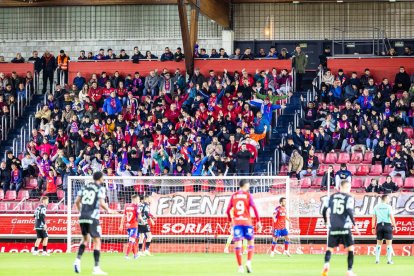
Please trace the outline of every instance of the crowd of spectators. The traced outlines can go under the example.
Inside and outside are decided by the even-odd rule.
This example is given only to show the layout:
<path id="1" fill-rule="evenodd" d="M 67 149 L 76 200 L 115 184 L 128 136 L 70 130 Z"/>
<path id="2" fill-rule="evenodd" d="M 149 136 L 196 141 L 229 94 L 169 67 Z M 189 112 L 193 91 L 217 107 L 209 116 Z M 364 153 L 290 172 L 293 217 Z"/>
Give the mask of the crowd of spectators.
<path id="1" fill-rule="evenodd" d="M 12 72 L 10 76 L 6 76 L 4 73 L 0 72 L 0 116 L 4 115 L 8 117 L 10 116 L 10 111 L 12 106 L 16 107 L 18 100 L 19 99 L 24 101 L 28 91 L 33 91 L 33 76 L 31 72 L 27 72 L 25 76 L 18 76 L 16 72 Z"/>
<path id="2" fill-rule="evenodd" d="M 259 150 L 266 144 L 266 138 L 271 129 L 273 110 L 284 108 L 283 100 L 291 96 L 291 76 L 286 68 L 278 72 L 275 68 L 263 71 L 249 72 L 245 70 L 216 74 L 212 69 L 206 77 L 196 68 L 191 78 L 186 82 L 180 71 L 170 72 L 166 69 L 161 72 L 154 70 L 144 77 L 138 72 L 124 77 L 117 72 L 94 74 L 86 80 L 79 71 L 69 88 L 58 83 L 47 97 L 47 103 L 35 114 L 35 125 L 21 161 L 10 152 L 7 157 L 2 176 L 2 183 L 20 183 L 15 185 L 2 184 L 3 190 L 20 189 L 24 177 L 37 177 L 38 188 L 32 192 L 34 197 L 45 193 L 54 200 L 58 186 L 57 178 L 63 179 L 61 189 L 66 190 L 66 177 L 76 175 L 90 175 L 96 171 L 101 171 L 110 176 L 114 175 L 131 176 L 137 175 L 158 176 L 251 175 L 255 173 L 255 164 Z M 13 176 L 9 181 L 8 174 Z M 117 189 L 115 184 L 111 189 Z"/>
<path id="3" fill-rule="evenodd" d="M 386 77 L 380 81 L 372 76 L 368 67 L 362 76 L 358 76 L 356 72 L 352 72 L 351 76 L 347 76 L 341 69 L 334 73 L 328 67 L 321 77 L 322 81 L 314 101 L 306 102 L 302 96 L 303 117 L 300 119 L 298 128 L 287 139 L 286 143 L 280 145 L 282 152 L 282 161 L 288 165 L 288 172 L 291 176 L 296 175 L 299 180 L 305 177 L 311 177 L 315 180 L 320 163 L 315 151 L 327 154 L 331 152 L 345 152 L 352 154 L 359 151 L 363 153 L 372 152 L 372 166 L 379 162 L 383 168 L 389 164 L 391 168 L 390 179 L 398 175 L 403 179 L 414 174 L 414 149 L 413 140 L 405 132 L 404 127 L 414 127 L 414 76 L 410 76 L 401 66 L 392 83 Z M 350 180 L 352 175 L 346 168 L 346 164 L 342 164 L 340 169 L 337 173 L 330 167 L 331 184 L 337 186 L 341 180 Z M 322 187 L 326 187 L 328 175 L 326 172 L 322 180 Z M 380 188 L 374 188 L 382 191 L 391 189 L 384 183 Z M 317 88 L 320 83 L 313 83 Z"/>

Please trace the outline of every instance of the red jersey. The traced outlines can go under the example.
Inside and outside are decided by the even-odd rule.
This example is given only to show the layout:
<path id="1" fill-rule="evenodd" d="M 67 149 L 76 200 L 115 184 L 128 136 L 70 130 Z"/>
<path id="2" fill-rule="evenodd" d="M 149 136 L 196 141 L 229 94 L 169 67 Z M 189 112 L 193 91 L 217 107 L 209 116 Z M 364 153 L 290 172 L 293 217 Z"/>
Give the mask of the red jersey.
<path id="1" fill-rule="evenodd" d="M 124 216 L 126 216 L 126 228 L 128 229 L 133 228 L 137 228 L 138 226 L 138 219 L 139 213 L 138 206 L 139 205 L 130 203 L 125 205 Z"/>
<path id="2" fill-rule="evenodd" d="M 56 177 L 52 177 L 48 175 L 46 178 L 46 193 L 57 193 Z"/>
<path id="3" fill-rule="evenodd" d="M 253 208 L 257 221 L 259 221 L 258 213 L 251 194 L 247 192 L 240 190 L 231 196 L 229 205 L 227 209 L 227 213 L 229 220 L 233 219 L 233 225 L 252 226 L 252 218 L 250 214 L 250 208 Z M 233 212 L 230 211 L 233 209 Z"/>
<path id="4" fill-rule="evenodd" d="M 274 229 L 281 230 L 286 228 L 286 221 L 287 213 L 286 208 L 282 206 L 278 206 L 275 210 L 274 215 L 275 220 L 273 225 Z"/>

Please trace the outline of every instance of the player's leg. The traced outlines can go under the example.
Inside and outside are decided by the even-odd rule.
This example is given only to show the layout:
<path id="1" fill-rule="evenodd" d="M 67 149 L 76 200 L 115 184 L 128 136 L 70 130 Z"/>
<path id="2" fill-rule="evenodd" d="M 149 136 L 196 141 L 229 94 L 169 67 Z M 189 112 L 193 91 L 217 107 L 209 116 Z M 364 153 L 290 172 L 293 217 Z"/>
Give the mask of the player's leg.
<path id="1" fill-rule="evenodd" d="M 133 228 L 129 228 L 128 230 L 127 228 L 128 241 L 127 250 L 126 248 L 126 253 L 125 257 L 128 258 L 129 258 L 129 255 L 132 250 L 133 247 L 135 242 L 135 238 L 132 236 L 134 235 L 133 230 L 134 232 Z"/>
<path id="2" fill-rule="evenodd" d="M 233 230 L 231 230 L 230 233 L 230 235 L 228 236 L 224 250 L 224 253 L 229 253 L 229 247 L 231 243 L 233 240 Z"/>
<path id="3" fill-rule="evenodd" d="M 377 238 L 377 242 L 375 250 L 376 262 L 375 260 L 376 264 L 378 264 L 380 260 L 381 250 L 381 249 L 383 242 L 382 240 L 378 240 Z"/>
<path id="4" fill-rule="evenodd" d="M 152 239 L 152 234 L 150 231 L 146 233 L 145 251 L 145 255 L 150 256 L 151 256 L 150 249 L 149 251 Z"/>
<path id="5" fill-rule="evenodd" d="M 387 264 L 393 264 L 392 257 L 393 252 L 392 243 L 392 239 L 386 240 L 387 250 Z"/>
<path id="6" fill-rule="evenodd" d="M 243 239 L 242 242 L 242 246 L 243 254 L 247 254 L 248 252 L 248 241 L 245 239 Z"/>
<path id="7" fill-rule="evenodd" d="M 42 256 L 50 256 L 50 255 L 47 251 L 48 238 L 47 233 L 45 233 L 45 237 L 43 239 L 42 243 L 43 249 Z"/>
<path id="8" fill-rule="evenodd" d="M 355 274 L 352 271 L 353 267 L 354 257 L 354 246 L 352 245 L 348 247 L 347 248 L 348 253 L 347 262 L 348 266 L 347 271 L 347 276 L 352 276 Z"/>
<path id="9" fill-rule="evenodd" d="M 285 228 L 286 232 L 283 234 L 285 234 L 284 237 L 284 254 L 290 257 L 291 256 L 289 251 L 289 247 L 290 239 L 288 233 L 288 232 Z"/>
<path id="10" fill-rule="evenodd" d="M 38 248 L 42 240 L 43 239 L 38 237 L 35 242 L 34 251 L 33 250 L 33 255 L 38 255 Z"/>
<path id="11" fill-rule="evenodd" d="M 107 275 L 107 273 L 101 270 L 100 265 L 99 267 L 100 259 L 101 241 L 100 235 L 99 237 L 94 236 L 96 237 L 93 237 L 94 250 L 93 252 L 94 260 L 94 264 L 93 275 Z"/>
<path id="12" fill-rule="evenodd" d="M 253 258 L 254 252 L 254 236 L 253 227 L 251 226 L 245 226 L 245 232 L 244 236 L 245 238 L 248 242 L 248 251 L 247 255 L 246 268 L 248 273 L 252 273 L 252 264 L 251 262 Z"/>
<path id="13" fill-rule="evenodd" d="M 333 248 L 332 247 L 328 247 L 325 253 L 324 262 L 324 267 L 322 272 L 322 276 L 327 276 L 329 271 L 330 265 L 330 261 L 333 250 Z M 329 239 L 328 237 L 328 241 L 329 243 Z"/>
<path id="14" fill-rule="evenodd" d="M 142 255 L 143 243 L 144 242 L 145 234 L 141 232 L 139 234 L 138 250 L 138 255 Z"/>
<path id="15" fill-rule="evenodd" d="M 82 234 L 83 235 L 82 238 L 81 242 L 79 246 L 76 259 L 75 258 L 74 269 L 75 273 L 80 273 L 81 271 L 81 258 L 84 252 L 86 247 L 89 242 L 88 225 L 82 223 L 80 226 Z"/>
<path id="16" fill-rule="evenodd" d="M 234 243 L 235 244 L 234 251 L 236 256 L 236 260 L 239 268 L 238 272 L 240 273 L 244 273 L 244 269 L 242 265 L 242 241 L 244 234 L 243 226 L 234 226 L 233 231 L 234 239 L 233 237 Z"/>
<path id="17" fill-rule="evenodd" d="M 278 240 L 278 235 L 277 237 L 278 232 L 277 231 L 279 230 L 274 230 L 272 241 L 271 251 L 270 256 L 273 257 L 275 253 L 276 253 L 280 254 L 281 253 L 277 251 L 276 248 Z"/>

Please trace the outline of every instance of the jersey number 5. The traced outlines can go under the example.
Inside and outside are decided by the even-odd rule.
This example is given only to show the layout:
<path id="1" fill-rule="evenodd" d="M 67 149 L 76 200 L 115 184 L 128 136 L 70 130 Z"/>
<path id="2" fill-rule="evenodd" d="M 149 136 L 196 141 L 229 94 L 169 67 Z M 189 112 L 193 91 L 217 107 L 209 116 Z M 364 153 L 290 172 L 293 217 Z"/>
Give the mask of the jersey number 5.
<path id="1" fill-rule="evenodd" d="M 342 215 L 343 214 L 345 209 L 345 204 L 344 206 L 345 201 L 342 199 L 333 199 L 333 210 L 332 210 L 334 214 Z"/>
<path id="2" fill-rule="evenodd" d="M 97 194 L 93 191 L 84 190 L 82 194 L 82 205 L 92 205 L 95 199 L 96 195 Z"/>

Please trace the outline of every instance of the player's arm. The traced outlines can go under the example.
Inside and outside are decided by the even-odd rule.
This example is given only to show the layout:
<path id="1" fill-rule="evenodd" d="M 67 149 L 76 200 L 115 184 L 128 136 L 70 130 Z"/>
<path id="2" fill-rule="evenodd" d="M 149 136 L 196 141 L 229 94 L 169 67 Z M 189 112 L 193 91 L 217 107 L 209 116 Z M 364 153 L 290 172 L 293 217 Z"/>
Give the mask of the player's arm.
<path id="1" fill-rule="evenodd" d="M 232 200 L 233 196 L 232 198 L 231 196 L 229 204 L 226 211 L 227 216 L 229 221 L 232 222 L 232 214 L 233 204 Z"/>
<path id="2" fill-rule="evenodd" d="M 395 232 L 398 232 L 396 225 L 396 221 L 394 216 L 391 211 L 390 214 L 390 218 L 392 225 L 393 228 Z M 390 210 L 392 211 L 392 209 Z"/>
<path id="3" fill-rule="evenodd" d="M 81 197 L 79 194 L 76 198 L 75 203 L 75 205 L 78 211 L 80 212 L 81 210 Z"/>
<path id="4" fill-rule="evenodd" d="M 148 217 L 152 226 L 153 225 L 155 224 L 155 218 L 152 214 L 148 212 Z"/>
<path id="5" fill-rule="evenodd" d="M 113 210 L 111 210 L 105 201 L 105 196 L 106 198 L 105 192 L 105 188 L 103 187 L 101 187 L 98 193 L 99 202 L 99 206 L 107 212 L 112 214 L 116 214 L 117 212 Z"/>
<path id="6" fill-rule="evenodd" d="M 120 233 L 123 229 L 123 228 L 125 221 L 126 213 L 124 210 L 124 213 L 121 219 L 120 225 L 119 228 Z"/>
<path id="7" fill-rule="evenodd" d="M 322 214 L 324 221 L 325 225 L 329 224 L 328 223 L 327 218 L 327 214 L 329 207 L 329 198 L 326 198 L 323 205 Z"/>
<path id="8" fill-rule="evenodd" d="M 377 222 L 376 217 L 375 206 L 374 208 L 372 218 L 372 234 L 375 234 L 376 232 L 376 220 Z"/>
<path id="9" fill-rule="evenodd" d="M 349 217 L 353 225 L 354 229 L 356 233 L 356 234 L 360 235 L 360 234 L 359 230 L 355 222 L 354 213 L 354 199 L 352 197 L 348 197 L 346 205 L 346 210 Z"/>

